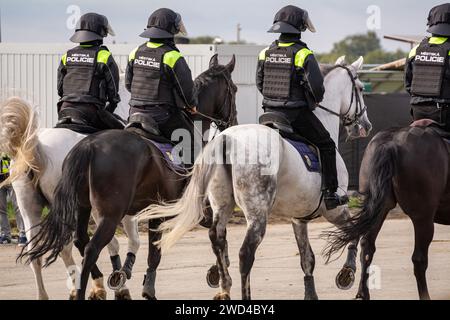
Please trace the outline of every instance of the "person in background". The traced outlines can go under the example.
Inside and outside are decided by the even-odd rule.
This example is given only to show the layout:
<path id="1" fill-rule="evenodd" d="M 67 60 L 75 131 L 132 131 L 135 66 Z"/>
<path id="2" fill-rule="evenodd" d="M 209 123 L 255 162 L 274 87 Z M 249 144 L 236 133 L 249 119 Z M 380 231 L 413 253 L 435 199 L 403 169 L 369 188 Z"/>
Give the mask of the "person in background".
<path id="1" fill-rule="evenodd" d="M 27 239 L 25 235 L 24 224 L 18 208 L 14 191 L 11 185 L 8 185 L 0 188 L 0 245 L 5 244 L 11 244 L 11 228 L 8 217 L 7 211 L 8 197 L 12 203 L 15 213 L 17 226 L 19 230 L 19 234 L 18 243 L 19 246 L 25 246 L 27 242 Z M 4 181 L 8 178 L 9 174 L 9 168 L 10 160 L 4 153 L 1 156 L 0 183 Z"/>

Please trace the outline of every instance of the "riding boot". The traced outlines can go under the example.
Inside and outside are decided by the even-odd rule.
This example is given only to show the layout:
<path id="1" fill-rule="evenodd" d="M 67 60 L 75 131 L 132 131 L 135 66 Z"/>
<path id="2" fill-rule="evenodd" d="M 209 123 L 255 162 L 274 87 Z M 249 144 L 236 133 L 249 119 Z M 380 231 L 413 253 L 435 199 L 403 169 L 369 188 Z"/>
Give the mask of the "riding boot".
<path id="1" fill-rule="evenodd" d="M 340 196 L 335 192 L 337 192 L 338 184 L 336 164 L 336 152 L 334 148 L 332 150 L 331 148 L 326 150 L 321 150 L 322 172 L 323 177 L 324 193 L 324 202 L 327 210 L 331 210 L 348 202 L 348 196 Z"/>

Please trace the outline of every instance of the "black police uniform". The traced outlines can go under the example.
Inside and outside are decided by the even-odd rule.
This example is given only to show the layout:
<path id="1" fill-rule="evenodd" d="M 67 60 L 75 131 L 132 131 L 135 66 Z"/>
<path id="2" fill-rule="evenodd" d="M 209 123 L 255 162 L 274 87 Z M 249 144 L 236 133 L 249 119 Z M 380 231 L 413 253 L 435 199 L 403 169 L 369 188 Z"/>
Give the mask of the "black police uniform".
<path id="1" fill-rule="evenodd" d="M 86 14 L 80 18 L 80 21 L 75 34 L 71 39 L 73 41 L 80 41 L 80 45 L 68 51 L 62 58 L 58 69 L 57 78 L 57 85 L 58 93 L 61 99 L 58 104 L 58 111 L 60 119 L 68 115 L 74 116 L 92 126 L 96 127 L 101 126 L 96 111 L 105 109 L 110 112 L 113 113 L 120 101 L 119 90 L 119 69 L 112 55 L 106 46 L 103 46 L 103 37 L 107 35 L 107 19 L 103 16 L 95 14 Z"/>
<path id="2" fill-rule="evenodd" d="M 330 135 L 321 122 L 314 114 L 308 104 L 306 96 L 307 92 L 305 85 L 309 84 L 310 91 L 316 103 L 321 103 L 324 93 L 323 78 L 318 64 L 314 56 L 304 43 L 297 37 L 282 34 L 279 40 L 275 41 L 260 57 L 258 62 L 256 80 L 257 88 L 264 95 L 263 107 L 266 112 L 275 111 L 284 113 L 291 123 L 294 130 L 317 146 L 320 150 L 324 180 L 324 187 L 332 192 L 336 192 L 338 185 L 336 169 L 336 149 L 335 144 Z M 275 58 L 269 63 L 271 57 L 277 57 L 281 55 L 291 58 L 290 63 L 284 63 Z M 295 65 L 295 56 L 306 55 L 300 64 Z"/>
<path id="3" fill-rule="evenodd" d="M 346 202 L 347 197 L 339 197 L 336 193 L 338 186 L 336 163 L 336 146 L 329 133 L 318 118 L 314 115 L 313 110 L 316 104 L 322 101 L 324 93 L 324 80 L 317 62 L 312 52 L 305 43 L 300 40 L 302 32 L 308 29 L 312 32 L 316 32 L 307 11 L 291 5 L 279 10 L 275 16 L 273 25 L 268 32 L 281 33 L 280 38 L 260 53 L 257 69 L 256 82 L 258 89 L 264 97 L 263 107 L 266 112 L 274 111 L 283 113 L 290 122 L 295 132 L 309 140 L 320 149 L 323 176 L 324 200 L 327 209 L 332 209 Z"/>
<path id="4" fill-rule="evenodd" d="M 173 132 L 180 128 L 185 128 L 193 135 L 193 125 L 181 111 L 183 106 L 176 105 L 179 97 L 189 107 L 197 105 L 197 100 L 193 90 L 194 86 L 191 73 L 186 61 L 182 56 L 174 42 L 174 34 L 178 32 L 175 26 L 178 14 L 169 9 L 159 9 L 150 16 L 146 30 L 140 36 L 150 38 L 150 41 L 141 45 L 130 54 L 126 72 L 125 84 L 127 89 L 131 94 L 130 107 L 130 116 L 137 112 L 143 112 L 149 114 L 156 122 L 163 136 L 170 140 Z"/>
<path id="5" fill-rule="evenodd" d="M 434 36 L 425 39 L 417 46 L 412 49 L 407 60 L 405 72 L 405 88 L 411 96 L 412 111 L 414 120 L 418 120 L 426 118 L 434 120 L 442 125 L 445 130 L 450 131 L 450 117 L 448 117 L 450 101 L 450 61 L 449 57 L 450 51 L 450 3 L 433 8 L 430 12 L 428 20 L 429 30 Z"/>

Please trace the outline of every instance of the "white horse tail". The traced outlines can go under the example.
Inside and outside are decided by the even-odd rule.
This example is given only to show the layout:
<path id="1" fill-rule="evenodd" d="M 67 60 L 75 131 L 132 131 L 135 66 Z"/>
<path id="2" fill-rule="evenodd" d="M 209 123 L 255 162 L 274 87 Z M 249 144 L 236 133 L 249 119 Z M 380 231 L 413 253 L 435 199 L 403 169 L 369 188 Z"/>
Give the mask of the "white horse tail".
<path id="1" fill-rule="evenodd" d="M 224 137 L 222 134 L 208 144 L 204 149 L 195 162 L 190 181 L 187 186 L 181 198 L 177 202 L 169 203 L 163 203 L 160 205 L 151 205 L 141 211 L 138 216 L 138 220 L 173 217 L 175 217 L 161 224 L 158 230 L 163 233 L 161 240 L 156 243 L 163 252 L 171 248 L 181 237 L 199 224 L 204 217 L 206 194 L 210 178 L 219 164 L 214 160 L 216 147 L 220 147 Z M 220 160 L 224 157 L 220 155 Z"/>
<path id="2" fill-rule="evenodd" d="M 0 185 L 2 186 L 10 183 L 23 174 L 29 172 L 30 168 L 33 172 L 33 182 L 37 182 L 42 163 L 40 155 L 37 151 L 38 145 L 38 138 L 37 134 L 39 128 L 37 115 L 30 104 L 25 100 L 19 97 L 10 97 L 0 106 L 0 150 L 8 155 L 13 160 L 10 170 L 10 177 Z"/>

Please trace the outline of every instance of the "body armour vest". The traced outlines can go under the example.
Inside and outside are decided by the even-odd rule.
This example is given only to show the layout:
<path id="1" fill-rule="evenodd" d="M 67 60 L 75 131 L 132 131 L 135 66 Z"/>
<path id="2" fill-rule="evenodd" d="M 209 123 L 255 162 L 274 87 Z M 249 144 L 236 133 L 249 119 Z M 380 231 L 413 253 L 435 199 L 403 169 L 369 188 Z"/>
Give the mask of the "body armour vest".
<path id="1" fill-rule="evenodd" d="M 301 69 L 302 66 L 296 66 L 295 61 L 296 54 L 306 47 L 299 44 L 295 44 L 288 46 L 280 46 L 275 43 L 265 52 L 264 69 L 263 92 L 262 92 L 265 99 L 273 101 L 286 102 L 302 102 L 306 101 L 305 92 L 303 87 L 304 77 L 304 72 L 297 69 L 297 67 Z M 299 104 L 303 106 L 306 102 L 304 103 Z"/>
<path id="2" fill-rule="evenodd" d="M 72 95 L 84 96 L 89 95 L 105 101 L 105 97 L 101 97 L 100 90 L 101 92 L 100 85 L 101 79 L 97 78 L 95 73 L 97 64 L 97 55 L 100 50 L 105 50 L 105 47 L 98 47 L 86 48 L 78 47 L 67 51 L 66 64 L 65 64 L 67 72 L 64 78 L 63 87 L 63 96 Z"/>
<path id="3" fill-rule="evenodd" d="M 442 44 L 430 44 L 426 38 L 417 48 L 413 63 L 413 74 L 411 91 L 413 95 L 418 96 L 442 99 L 450 99 L 450 82 L 449 57 L 450 43 L 446 42 Z"/>
<path id="4" fill-rule="evenodd" d="M 166 45 L 156 48 L 151 48 L 146 45 L 148 44 L 143 44 L 136 52 L 133 64 L 133 77 L 131 85 L 131 99 L 148 102 L 150 104 L 165 104 L 174 105 L 173 85 L 164 71 L 163 58 L 165 53 L 174 50 Z"/>

